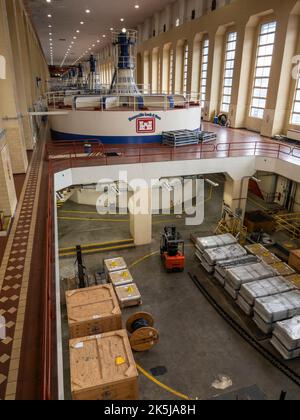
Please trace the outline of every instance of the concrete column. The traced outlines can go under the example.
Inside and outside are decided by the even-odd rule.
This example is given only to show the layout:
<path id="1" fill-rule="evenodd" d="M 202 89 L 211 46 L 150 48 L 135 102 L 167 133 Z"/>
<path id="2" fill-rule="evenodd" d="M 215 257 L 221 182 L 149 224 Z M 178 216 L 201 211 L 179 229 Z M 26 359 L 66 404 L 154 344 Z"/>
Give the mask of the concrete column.
<path id="1" fill-rule="evenodd" d="M 152 194 L 150 188 L 144 188 L 135 193 L 129 200 L 130 218 L 130 231 L 133 238 L 136 246 L 145 245 L 150 244 L 152 240 Z"/>
<path id="2" fill-rule="evenodd" d="M 15 0 L 6 0 L 6 4 L 8 17 L 8 22 L 13 54 L 13 65 L 15 70 L 18 101 L 22 115 L 22 122 L 27 150 L 32 150 L 34 146 L 33 134 L 28 113 L 29 108 L 32 107 L 31 98 L 26 91 L 27 81 L 29 81 L 28 74 L 25 74 L 28 70 L 26 66 L 20 66 L 20 62 L 25 62 L 24 51 L 22 52 L 21 40 L 22 36 L 21 29 L 21 24 L 19 27 L 19 20 L 17 14 L 17 5 Z M 18 13 L 21 13 L 19 9 Z"/>
<path id="3" fill-rule="evenodd" d="M 6 135 L 12 163 L 13 174 L 26 173 L 28 165 L 25 142 L 25 138 L 17 95 L 17 89 L 14 69 L 12 55 L 11 43 L 9 33 L 7 14 L 5 2 L 1 0 L 0 5 L 0 54 L 6 59 L 6 79 L 0 81 L 0 89 L 1 93 L 0 102 L 0 115 L 3 122 L 3 126 L 6 130 Z"/>
<path id="4" fill-rule="evenodd" d="M 224 58 L 224 38 L 225 28 L 221 27 L 217 32 L 215 36 L 215 40 L 211 35 L 210 40 L 209 62 L 208 71 L 208 78 L 207 101 L 204 117 L 205 121 L 211 121 L 216 114 L 218 113 L 219 109 L 221 90 L 221 82 L 223 68 Z"/>
<path id="5" fill-rule="evenodd" d="M 244 218 L 246 209 L 248 193 L 249 181 L 250 177 L 245 177 L 238 180 L 233 180 L 230 176 L 226 175 L 226 180 L 224 190 L 224 200 L 223 198 L 224 206 L 230 208 L 233 214 L 239 216 L 243 222 Z"/>
<path id="6" fill-rule="evenodd" d="M 13 216 L 17 205 L 17 199 L 14 182 L 12 171 L 11 161 L 8 146 L 5 135 L 5 131 L 0 127 L 0 209 L 4 214 L 6 216 Z"/>
<path id="7" fill-rule="evenodd" d="M 245 23 L 236 28 L 237 32 L 237 40 L 235 60 L 234 76 L 233 81 L 231 101 L 229 113 L 229 118 L 232 128 L 245 127 L 245 117 L 247 110 L 247 93 L 249 84 L 250 74 L 249 70 L 251 59 L 251 51 L 247 50 L 247 45 L 245 41 Z M 243 52 L 245 47 L 245 53 Z M 246 63 L 248 67 L 245 67 Z"/>

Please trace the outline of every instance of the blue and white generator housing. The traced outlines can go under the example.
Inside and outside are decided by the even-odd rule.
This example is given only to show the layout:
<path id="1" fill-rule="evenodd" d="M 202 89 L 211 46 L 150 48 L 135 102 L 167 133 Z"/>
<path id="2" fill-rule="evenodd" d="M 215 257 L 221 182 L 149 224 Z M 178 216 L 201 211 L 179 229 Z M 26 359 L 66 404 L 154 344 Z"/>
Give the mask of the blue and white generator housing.
<path id="1" fill-rule="evenodd" d="M 201 109 L 199 97 L 181 94 L 149 94 L 149 88 L 139 87 L 136 83 L 136 54 L 137 32 L 133 30 L 123 30 L 113 32 L 113 43 L 115 54 L 115 68 L 112 82 L 106 94 L 91 92 L 87 94 L 71 95 L 66 95 L 59 107 L 69 112 L 65 115 L 51 115 L 51 127 L 53 140 L 99 139 L 104 144 L 129 144 L 162 143 L 162 133 L 166 131 L 185 130 L 199 131 L 201 124 Z M 52 100 L 50 107 L 54 105 Z"/>

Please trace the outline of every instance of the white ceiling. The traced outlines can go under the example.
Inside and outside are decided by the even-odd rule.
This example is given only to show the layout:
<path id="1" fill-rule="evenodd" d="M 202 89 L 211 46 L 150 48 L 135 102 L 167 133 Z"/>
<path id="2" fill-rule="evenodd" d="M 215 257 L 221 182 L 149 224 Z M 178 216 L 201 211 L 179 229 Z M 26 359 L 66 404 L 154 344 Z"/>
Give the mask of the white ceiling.
<path id="1" fill-rule="evenodd" d="M 41 42 L 46 57 L 49 64 L 51 63 L 50 46 L 50 42 L 49 38 L 53 38 L 53 61 L 54 65 L 60 65 L 63 61 L 66 52 L 73 40 L 74 44 L 69 55 L 64 64 L 68 65 L 72 63 L 94 44 L 93 52 L 97 52 L 110 38 L 110 28 L 134 28 L 140 23 L 158 11 L 162 10 L 166 5 L 173 2 L 175 0 L 58 0 L 53 0 L 49 3 L 45 0 L 25 0 L 27 10 L 31 17 Z M 90 14 L 85 13 L 86 8 L 91 10 Z M 48 13 L 52 15 L 52 19 L 47 17 Z M 122 17 L 126 20 L 123 22 L 119 21 Z M 80 25 L 81 20 L 85 22 L 84 25 Z M 53 28 L 47 28 L 50 23 Z M 78 35 L 75 30 L 81 30 Z M 139 9 L 134 8 L 138 3 Z M 76 41 L 72 38 L 76 36 Z M 97 44 L 97 40 L 102 41 Z M 52 36 L 48 35 L 51 31 Z M 106 38 L 102 37 L 106 34 Z"/>

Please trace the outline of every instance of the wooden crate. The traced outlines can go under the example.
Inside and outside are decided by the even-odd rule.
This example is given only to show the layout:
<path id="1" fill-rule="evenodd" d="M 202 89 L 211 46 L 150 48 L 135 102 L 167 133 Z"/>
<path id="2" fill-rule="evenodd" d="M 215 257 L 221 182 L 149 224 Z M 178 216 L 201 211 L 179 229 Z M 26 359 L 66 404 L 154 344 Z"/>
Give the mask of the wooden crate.
<path id="1" fill-rule="evenodd" d="M 104 260 L 104 264 L 105 272 L 108 273 L 123 270 L 127 269 L 127 265 L 124 259 L 120 257 L 117 258 Z"/>
<path id="2" fill-rule="evenodd" d="M 274 232 L 275 228 L 275 223 L 274 219 L 270 216 L 261 211 L 257 211 L 253 212 L 247 213 L 245 215 L 244 225 L 246 226 L 249 233 L 258 232 L 262 230 L 265 232 L 270 234 Z"/>
<path id="3" fill-rule="evenodd" d="M 249 245 L 245 246 L 246 250 L 252 254 L 256 256 L 260 256 L 268 252 L 267 248 L 266 248 L 261 244 L 251 244 L 253 245 Z"/>
<path id="4" fill-rule="evenodd" d="M 133 278 L 129 270 L 127 268 L 126 270 L 116 271 L 117 272 L 112 272 L 108 274 L 109 280 L 113 285 L 115 287 L 123 286 L 128 284 L 133 283 Z"/>
<path id="5" fill-rule="evenodd" d="M 290 252 L 289 261 L 289 265 L 299 272 L 300 274 L 300 249 L 296 250 L 294 250 Z"/>
<path id="6" fill-rule="evenodd" d="M 112 285 L 101 285 L 103 286 L 98 286 L 66 292 L 66 299 L 68 318 L 69 330 L 70 338 L 78 338 L 122 329 L 122 325 L 121 310 L 119 306 L 117 298 Z"/>
<path id="7" fill-rule="evenodd" d="M 282 262 L 281 261 L 276 255 L 268 251 L 260 255 L 259 256 L 259 257 L 262 261 L 268 265 L 272 265 L 278 263 Z"/>
<path id="8" fill-rule="evenodd" d="M 300 289 L 300 274 L 293 274 L 295 275 L 288 276 L 287 279 L 291 282 L 299 289 Z"/>
<path id="9" fill-rule="evenodd" d="M 132 352 L 127 333 L 125 329 L 96 336 L 87 337 L 70 341 L 70 359 L 71 381 L 71 389 L 73 400 L 139 400 L 138 381 L 138 374 Z"/>
<path id="10" fill-rule="evenodd" d="M 133 284 L 130 284 L 118 287 L 115 289 L 119 302 L 120 305 L 122 309 L 127 307 L 140 306 L 142 303 L 142 298 L 140 293 L 136 284 L 132 283 Z"/>
<path id="11" fill-rule="evenodd" d="M 287 277 L 288 276 L 295 274 L 295 270 L 285 263 L 283 262 L 278 262 L 276 263 L 271 265 L 271 267 L 275 269 L 277 272 L 279 276 Z"/>

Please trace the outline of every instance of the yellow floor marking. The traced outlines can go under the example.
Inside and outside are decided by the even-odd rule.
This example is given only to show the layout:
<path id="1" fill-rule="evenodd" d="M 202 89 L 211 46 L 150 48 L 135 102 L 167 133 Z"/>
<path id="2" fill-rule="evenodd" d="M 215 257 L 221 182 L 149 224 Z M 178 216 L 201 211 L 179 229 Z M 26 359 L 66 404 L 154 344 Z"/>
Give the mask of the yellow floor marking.
<path id="1" fill-rule="evenodd" d="M 127 219 L 110 219 L 92 218 L 85 218 L 67 217 L 58 217 L 58 220 L 78 221 L 94 221 L 103 222 L 122 223 L 127 223 L 130 221 Z"/>
<path id="2" fill-rule="evenodd" d="M 162 383 L 155 378 L 142 368 L 140 365 L 136 364 L 137 368 L 139 371 L 141 373 L 151 381 L 155 383 L 155 384 L 169 392 L 178 397 L 185 400 L 191 400 L 188 396 L 181 393 Z"/>
<path id="3" fill-rule="evenodd" d="M 81 246 L 82 249 L 87 248 L 94 247 L 98 247 L 110 245 L 123 243 L 128 242 L 133 242 L 133 239 L 131 238 L 127 239 L 121 240 L 118 241 L 115 241 L 100 243 L 85 244 Z M 59 249 L 59 252 L 64 252 L 73 250 L 77 250 L 75 246 L 71 246 L 73 247 L 63 248 Z"/>
<path id="4" fill-rule="evenodd" d="M 89 254 L 94 254 L 99 252 L 105 252 L 117 250 L 124 249 L 134 248 L 136 246 L 133 244 L 127 244 L 129 245 L 124 245 L 112 247 L 103 248 L 88 250 L 84 250 L 83 249 L 82 254 L 86 255 Z M 76 254 L 76 252 L 71 252 L 69 253 L 60 253 L 59 256 L 62 257 L 75 256 Z"/>

